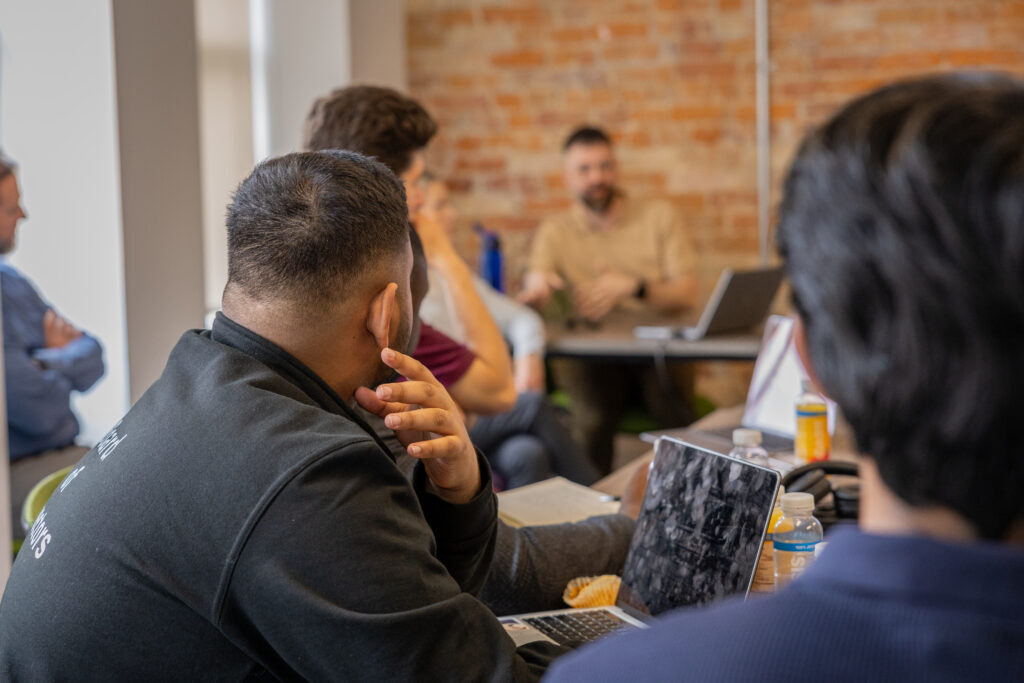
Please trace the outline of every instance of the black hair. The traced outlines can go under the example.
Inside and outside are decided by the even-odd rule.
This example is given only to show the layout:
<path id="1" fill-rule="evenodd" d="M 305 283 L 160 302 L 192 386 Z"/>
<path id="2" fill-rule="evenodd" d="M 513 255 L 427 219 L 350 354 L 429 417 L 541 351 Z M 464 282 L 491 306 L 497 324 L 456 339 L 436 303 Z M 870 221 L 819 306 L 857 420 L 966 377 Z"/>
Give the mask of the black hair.
<path id="1" fill-rule="evenodd" d="M 583 125 L 574 130 L 565 140 L 562 148 L 564 152 L 572 146 L 577 144 L 588 145 L 602 144 L 610 147 L 612 143 L 611 139 L 605 131 L 597 127 L 587 125 Z"/>
<path id="2" fill-rule="evenodd" d="M 408 243 L 408 220 L 403 186 L 389 169 L 376 161 L 351 152 L 330 151 L 289 154 L 262 162 L 237 188 L 227 214 L 228 248 L 228 287 L 235 287 L 256 300 L 287 300 L 311 312 L 344 296 L 348 285 L 402 253 Z"/>
<path id="3" fill-rule="evenodd" d="M 437 124 L 417 101 L 389 88 L 361 85 L 337 89 L 315 101 L 307 115 L 304 133 L 304 148 L 308 150 L 345 149 L 373 157 L 387 166 L 397 175 L 407 170 L 415 152 L 426 147 L 437 131 Z"/>
<path id="4" fill-rule="evenodd" d="M 806 333 L 809 354 L 823 388 L 837 401 L 854 432 L 858 449 L 875 460 L 884 481 L 901 499 L 915 506 L 945 505 L 963 515 L 984 538 L 999 539 L 1024 515 L 1024 460 L 1018 429 L 1024 394 L 1024 83 L 994 72 L 929 76 L 892 85 L 855 99 L 804 139 L 785 182 L 777 239 Z"/>

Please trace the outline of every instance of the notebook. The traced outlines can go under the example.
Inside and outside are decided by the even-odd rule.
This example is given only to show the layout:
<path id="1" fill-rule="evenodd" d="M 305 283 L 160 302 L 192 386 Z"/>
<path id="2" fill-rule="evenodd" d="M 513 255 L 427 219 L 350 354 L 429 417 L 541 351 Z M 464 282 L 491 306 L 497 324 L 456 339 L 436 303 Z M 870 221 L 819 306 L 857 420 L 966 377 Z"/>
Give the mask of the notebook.
<path id="1" fill-rule="evenodd" d="M 764 320 L 783 278 L 783 272 L 781 267 L 737 271 L 729 268 L 723 270 L 696 326 L 638 326 L 634 328 L 634 336 L 643 339 L 662 339 L 681 338 L 692 341 L 713 335 L 744 330 L 756 326 Z"/>
<path id="2" fill-rule="evenodd" d="M 728 451 L 732 446 L 732 430 L 741 427 L 761 430 L 763 437 L 763 446 L 772 454 L 791 454 L 796 430 L 795 401 L 801 392 L 802 381 L 808 376 L 797 354 L 793 337 L 793 320 L 787 316 L 773 315 L 766 322 L 761 345 L 748 391 L 741 424 L 712 429 L 680 428 L 647 432 L 640 435 L 643 440 L 653 443 L 663 435 L 674 436 L 714 450 Z M 829 430 L 833 434 L 836 418 L 836 405 L 827 398 Z M 794 463 L 774 459 L 771 464 L 785 473 Z"/>
<path id="3" fill-rule="evenodd" d="M 571 648 L 623 628 L 644 627 L 647 619 L 679 607 L 699 605 L 732 595 L 746 595 L 752 581 L 778 489 L 779 472 L 667 437 L 658 441 L 639 518 L 626 560 L 615 607 L 557 610 L 499 618 L 517 645 L 545 639 Z"/>

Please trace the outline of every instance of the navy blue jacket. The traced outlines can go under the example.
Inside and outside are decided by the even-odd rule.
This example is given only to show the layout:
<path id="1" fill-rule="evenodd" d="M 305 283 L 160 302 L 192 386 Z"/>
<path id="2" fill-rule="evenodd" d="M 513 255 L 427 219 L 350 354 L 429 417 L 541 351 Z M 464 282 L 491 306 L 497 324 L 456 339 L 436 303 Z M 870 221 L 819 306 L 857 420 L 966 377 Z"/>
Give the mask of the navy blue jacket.
<path id="1" fill-rule="evenodd" d="M 879 536 L 847 531 L 836 534 L 817 561 L 793 585 L 771 597 L 728 601 L 709 608 L 680 610 L 659 621 L 652 629 L 635 631 L 596 643 L 556 662 L 544 681 L 759 681 L 814 682 L 862 681 L 1024 681 L 1024 549 L 986 543 L 957 545 L 916 537 Z"/>

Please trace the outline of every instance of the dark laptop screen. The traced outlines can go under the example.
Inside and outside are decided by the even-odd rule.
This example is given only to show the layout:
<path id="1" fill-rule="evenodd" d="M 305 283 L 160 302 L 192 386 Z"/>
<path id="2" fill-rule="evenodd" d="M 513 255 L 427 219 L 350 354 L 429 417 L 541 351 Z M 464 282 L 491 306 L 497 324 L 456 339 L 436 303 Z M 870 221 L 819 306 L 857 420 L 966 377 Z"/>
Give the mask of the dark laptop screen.
<path id="1" fill-rule="evenodd" d="M 733 594 L 745 595 L 750 585 L 773 506 L 779 479 L 777 472 L 663 437 L 656 446 L 656 456 L 650 474 L 641 512 L 625 566 L 617 604 L 652 615 L 683 606 L 699 605 Z"/>

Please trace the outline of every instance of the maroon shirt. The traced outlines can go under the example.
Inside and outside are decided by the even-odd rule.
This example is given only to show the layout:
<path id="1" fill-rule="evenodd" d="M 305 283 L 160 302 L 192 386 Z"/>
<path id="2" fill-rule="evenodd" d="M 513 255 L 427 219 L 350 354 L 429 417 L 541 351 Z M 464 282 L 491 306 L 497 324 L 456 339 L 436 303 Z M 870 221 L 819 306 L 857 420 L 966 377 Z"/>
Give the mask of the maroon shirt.
<path id="1" fill-rule="evenodd" d="M 447 389 L 464 376 L 475 359 L 475 354 L 465 346 L 453 340 L 425 323 L 421 323 L 420 337 L 412 356 L 428 368 L 437 380 Z"/>

